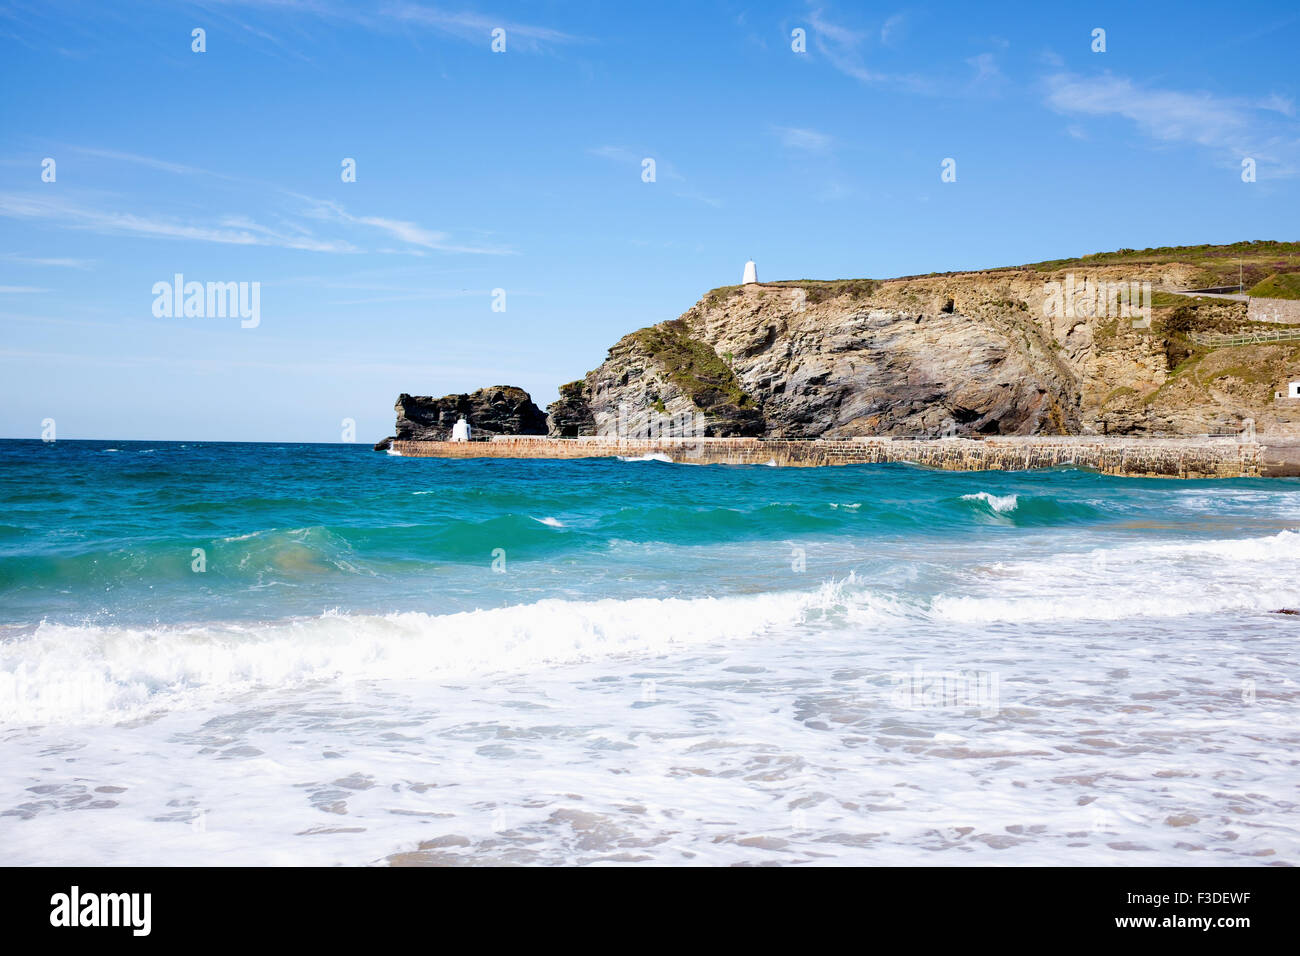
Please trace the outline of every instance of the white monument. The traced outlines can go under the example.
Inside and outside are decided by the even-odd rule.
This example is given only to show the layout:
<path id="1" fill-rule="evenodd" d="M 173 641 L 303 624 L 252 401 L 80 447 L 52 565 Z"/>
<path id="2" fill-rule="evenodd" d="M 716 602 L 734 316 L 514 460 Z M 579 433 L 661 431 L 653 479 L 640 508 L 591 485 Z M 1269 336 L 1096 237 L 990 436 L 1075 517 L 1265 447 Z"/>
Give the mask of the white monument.
<path id="1" fill-rule="evenodd" d="M 453 426 L 451 437 L 451 441 L 456 442 L 466 442 L 470 440 L 471 429 L 469 424 L 465 417 L 461 416 L 459 420 Z"/>
<path id="2" fill-rule="evenodd" d="M 757 284 L 758 282 L 756 271 L 756 263 L 752 260 L 745 262 L 742 284 Z"/>

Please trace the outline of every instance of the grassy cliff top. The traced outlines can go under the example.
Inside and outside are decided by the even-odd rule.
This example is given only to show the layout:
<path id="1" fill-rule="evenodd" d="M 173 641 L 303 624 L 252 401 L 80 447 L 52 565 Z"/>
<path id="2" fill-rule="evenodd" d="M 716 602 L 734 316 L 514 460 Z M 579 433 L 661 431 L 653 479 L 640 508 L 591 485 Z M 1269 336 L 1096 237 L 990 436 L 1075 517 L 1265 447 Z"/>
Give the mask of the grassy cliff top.
<path id="1" fill-rule="evenodd" d="M 1096 253 L 1074 258 L 1053 259 L 1024 265 L 962 270 L 897 277 L 901 280 L 968 274 L 1031 270 L 1041 272 L 1054 272 L 1062 269 L 1130 265 L 1139 266 L 1183 263 L 1199 267 L 1199 287 L 1237 284 L 1240 271 L 1248 286 L 1278 274 L 1300 274 L 1300 242 L 1255 240 L 1219 245 L 1209 244 L 1128 249 Z M 856 298 L 871 295 L 881 280 L 861 279 L 818 280 L 802 279 L 759 283 L 757 289 L 802 287 L 807 290 L 810 303 L 848 293 Z M 743 291 L 743 285 L 717 287 L 706 294 L 707 305 L 714 306 Z"/>
<path id="2" fill-rule="evenodd" d="M 1181 263 L 1197 267 L 1197 287 L 1236 285 L 1240 276 L 1248 286 L 1276 273 L 1288 273 L 1300 270 L 1300 242 L 1286 242 L 1267 240 L 1254 240 L 1221 245 L 1203 245 L 1123 249 L 1110 252 L 1090 254 L 1079 258 L 1051 260 L 1027 265 L 1022 268 L 1048 272 L 1074 267 L 1130 265 L 1141 266 Z"/>
<path id="3" fill-rule="evenodd" d="M 1220 260 L 1231 260 L 1234 266 L 1238 258 L 1249 261 L 1281 258 L 1300 262 L 1300 242 L 1285 242 L 1265 240 L 1255 240 L 1222 245 L 1207 244 L 1187 246 L 1154 247 L 1139 250 L 1126 248 L 1110 252 L 1096 253 L 1074 258 L 1058 259 L 1029 264 L 1022 267 L 1044 271 L 1052 271 L 1073 265 L 1080 266 L 1122 264 L 1161 264 L 1165 263 L 1220 264 Z"/>
<path id="4" fill-rule="evenodd" d="M 1250 295 L 1259 297 L 1287 299 L 1300 299 L 1300 272 L 1292 272 L 1272 275 L 1258 283 L 1248 291 Z"/>
<path id="5" fill-rule="evenodd" d="M 805 290 L 807 303 L 813 304 L 847 294 L 853 298 L 870 297 L 878 284 L 874 279 L 849 279 L 847 280 L 783 280 L 759 283 L 752 287 L 760 290 L 773 289 L 798 288 Z M 741 285 L 734 285 L 715 288 L 706 294 L 706 304 L 711 307 L 721 304 L 726 298 L 742 293 L 747 286 Z"/>

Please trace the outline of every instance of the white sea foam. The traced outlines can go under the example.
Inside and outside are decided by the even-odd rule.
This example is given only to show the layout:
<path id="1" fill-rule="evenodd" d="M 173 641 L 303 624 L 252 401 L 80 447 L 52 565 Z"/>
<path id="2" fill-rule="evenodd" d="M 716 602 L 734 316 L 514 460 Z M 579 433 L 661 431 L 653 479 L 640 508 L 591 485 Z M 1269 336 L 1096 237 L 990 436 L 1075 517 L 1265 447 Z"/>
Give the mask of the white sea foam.
<path id="1" fill-rule="evenodd" d="M 1300 577 L 1294 571 L 1300 560 L 1300 532 L 1286 531 L 1267 537 L 1192 541 L 1164 544 L 1136 544 L 1079 553 L 1058 553 L 1044 559 L 998 562 L 976 581 L 975 593 L 941 594 L 932 603 L 932 611 L 940 618 L 968 623 L 1110 620 L 1150 617 L 1173 617 L 1234 611 L 1247 612 L 1271 611 L 1300 604 Z"/>
<path id="2" fill-rule="evenodd" d="M 259 626 L 223 625 L 159 629 L 41 624 L 32 634 L 0 645 L 0 724 L 114 722 L 166 709 L 200 706 L 211 700 L 260 688 L 281 688 L 325 680 L 374 680 L 443 677 L 514 671 L 621 655 L 660 655 L 689 646 L 744 639 L 844 605 L 858 584 L 851 578 L 812 590 L 725 597 L 575 601 L 548 599 L 531 604 L 443 615 L 409 612 L 375 616 L 336 614 Z"/>
<path id="3" fill-rule="evenodd" d="M 519 672 L 580 661 L 675 653 L 684 648 L 751 638 L 774 629 L 829 619 L 864 629 L 924 621 L 970 625 L 1158 619 L 1232 612 L 1255 613 L 1300 606 L 1300 533 L 1288 531 L 1267 537 L 1133 545 L 995 564 L 968 572 L 966 583 L 910 604 L 869 587 L 854 577 L 814 589 L 718 597 L 577 601 L 549 599 L 530 604 L 441 615 L 411 612 L 376 615 L 328 614 L 267 624 L 148 628 L 41 623 L 34 631 L 0 642 L 0 724 L 115 722 L 162 710 L 199 706 L 242 692 L 336 680 L 384 680 L 451 677 L 498 672 Z"/>
<path id="4" fill-rule="evenodd" d="M 1064 535 L 972 550 L 966 542 L 927 545 L 926 562 L 900 590 L 889 574 L 790 591 L 708 598 L 544 602 L 457 614 L 328 615 L 267 625 L 147 629 L 50 626 L 0 643 L 0 795 L 0 858 L 13 865 L 365 864 L 423 844 L 428 862 L 724 864 L 768 861 L 807 864 L 1297 864 L 1300 855 L 1293 815 L 1296 620 L 1260 612 L 1279 596 L 1296 606 L 1300 533 L 1241 539 L 1118 544 L 1086 550 Z M 991 707 L 971 708 L 896 693 L 899 676 L 974 673 L 998 690 Z M 1091 624 L 1111 604 L 1130 614 Z"/>
<path id="5" fill-rule="evenodd" d="M 250 659 L 260 655 L 292 679 L 129 723 L 4 729 L 0 751 L 0 858 L 11 865 L 365 864 L 423 845 L 427 862 L 725 864 L 739 863 L 862 864 L 1296 864 L 1300 848 L 1292 818 L 1294 715 L 1293 622 L 1278 617 L 1246 630 L 1204 617 L 1052 630 L 1010 625 L 976 628 L 871 607 L 870 593 L 842 583 L 775 606 L 769 601 L 604 602 L 567 608 L 561 603 L 445 617 L 324 618 L 274 633 L 249 631 Z M 119 670 L 163 688 L 173 673 L 140 658 L 200 655 L 211 644 L 232 663 L 242 643 L 229 629 L 168 637 L 116 635 Z M 897 677 L 975 671 L 999 679 L 994 712 L 898 698 Z M 453 659 L 475 665 L 474 628 L 520 669 L 477 674 L 441 667 Z M 604 628 L 630 628 L 666 653 L 623 653 Z M 662 609 L 666 628 L 702 626 L 715 639 L 668 641 L 653 628 Z M 835 616 L 840 606 L 865 608 L 814 631 L 819 614 Z M 361 678 L 300 681 L 347 666 Z M 76 643 L 61 666 L 83 666 Z M 1243 675 L 1259 695 L 1243 703 Z"/>
<path id="6" fill-rule="evenodd" d="M 663 453 L 649 453 L 639 456 L 617 456 L 619 461 L 628 462 L 650 462 L 673 463 L 672 459 L 667 455 Z"/>
<path id="7" fill-rule="evenodd" d="M 961 496 L 962 500 L 975 501 L 983 501 L 994 511 L 1000 513 L 1008 513 L 1015 510 L 1018 506 L 1018 496 L 1014 494 L 999 496 L 982 491 L 974 494 L 966 494 Z"/>
<path id="8" fill-rule="evenodd" d="M 537 521 L 542 524 L 550 527 L 561 528 L 565 525 L 558 519 L 549 515 L 548 517 L 540 518 L 533 517 L 533 520 Z"/>

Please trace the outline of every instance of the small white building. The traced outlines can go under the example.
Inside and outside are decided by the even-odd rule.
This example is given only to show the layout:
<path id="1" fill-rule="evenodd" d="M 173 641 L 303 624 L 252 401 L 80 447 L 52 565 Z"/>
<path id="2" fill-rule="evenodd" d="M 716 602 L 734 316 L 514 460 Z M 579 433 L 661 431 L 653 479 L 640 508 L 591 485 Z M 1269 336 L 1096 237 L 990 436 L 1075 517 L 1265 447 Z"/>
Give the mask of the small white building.
<path id="1" fill-rule="evenodd" d="M 745 263 L 743 274 L 742 284 L 746 285 L 751 284 L 757 284 L 758 282 L 756 271 L 756 264 L 752 259 Z"/>
<path id="2" fill-rule="evenodd" d="M 1288 392 L 1288 398 L 1300 399 L 1300 381 L 1294 381 L 1289 383 Z"/>
<path id="3" fill-rule="evenodd" d="M 451 436 L 451 442 L 469 442 L 471 434 L 471 428 L 465 417 L 461 415 L 460 419 L 453 425 Z"/>

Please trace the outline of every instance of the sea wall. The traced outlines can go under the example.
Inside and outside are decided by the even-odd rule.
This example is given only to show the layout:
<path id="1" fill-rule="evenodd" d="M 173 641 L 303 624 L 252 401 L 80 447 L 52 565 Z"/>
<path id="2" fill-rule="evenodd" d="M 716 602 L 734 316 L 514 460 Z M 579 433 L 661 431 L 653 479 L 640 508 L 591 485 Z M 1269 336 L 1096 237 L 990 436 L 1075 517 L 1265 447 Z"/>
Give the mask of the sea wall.
<path id="1" fill-rule="evenodd" d="M 658 454 L 679 463 L 808 466 L 903 462 L 947 470 L 1023 470 L 1072 465 L 1114 475 L 1195 478 L 1240 477 L 1300 475 L 1300 444 L 1218 438 L 1145 439 L 1082 437 L 1011 437 L 923 440 L 877 438 L 789 440 L 742 438 L 676 438 L 642 439 L 588 438 L 567 439 L 515 436 L 466 443 L 394 441 L 389 453 L 410 457 L 570 459 L 619 456 L 632 458 Z"/>

